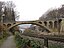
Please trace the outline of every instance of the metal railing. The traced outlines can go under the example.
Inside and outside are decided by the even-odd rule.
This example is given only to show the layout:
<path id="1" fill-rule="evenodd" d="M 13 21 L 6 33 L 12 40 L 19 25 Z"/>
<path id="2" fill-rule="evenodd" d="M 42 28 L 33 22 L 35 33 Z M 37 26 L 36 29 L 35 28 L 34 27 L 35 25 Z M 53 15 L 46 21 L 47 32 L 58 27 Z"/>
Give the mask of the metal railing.
<path id="1" fill-rule="evenodd" d="M 19 36 L 23 35 L 31 37 L 36 37 L 37 38 L 44 39 L 44 46 L 47 48 L 48 48 L 49 41 L 48 43 L 49 39 L 50 40 L 54 42 L 60 42 L 64 43 L 64 37 L 62 36 L 56 36 L 50 35 L 52 36 L 48 35 L 41 35 L 43 36 L 37 35 L 31 35 L 19 34 Z"/>

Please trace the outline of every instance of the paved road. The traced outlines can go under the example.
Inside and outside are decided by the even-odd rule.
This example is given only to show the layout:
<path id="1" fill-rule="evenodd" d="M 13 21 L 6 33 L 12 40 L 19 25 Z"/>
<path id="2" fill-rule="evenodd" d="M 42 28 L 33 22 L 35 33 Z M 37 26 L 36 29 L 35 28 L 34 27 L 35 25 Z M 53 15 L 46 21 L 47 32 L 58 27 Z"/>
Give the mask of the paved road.
<path id="1" fill-rule="evenodd" d="M 14 41 L 14 36 L 11 36 L 7 38 L 1 46 L 0 48 L 16 48 L 16 45 Z"/>

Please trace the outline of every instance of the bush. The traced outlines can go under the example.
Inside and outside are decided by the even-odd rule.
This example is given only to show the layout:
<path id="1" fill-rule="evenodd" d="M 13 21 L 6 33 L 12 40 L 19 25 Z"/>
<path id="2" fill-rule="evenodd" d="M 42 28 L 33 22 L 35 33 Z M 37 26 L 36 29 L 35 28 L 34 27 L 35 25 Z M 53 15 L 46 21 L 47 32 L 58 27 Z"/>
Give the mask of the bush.
<path id="1" fill-rule="evenodd" d="M 19 48 L 23 47 L 21 48 L 27 47 L 28 48 L 28 46 L 32 48 L 44 48 L 42 46 L 44 45 L 39 42 L 41 41 L 36 41 L 33 39 L 30 40 L 29 38 L 21 37 L 17 34 L 16 33 L 15 38 L 16 44 L 18 48 Z"/>

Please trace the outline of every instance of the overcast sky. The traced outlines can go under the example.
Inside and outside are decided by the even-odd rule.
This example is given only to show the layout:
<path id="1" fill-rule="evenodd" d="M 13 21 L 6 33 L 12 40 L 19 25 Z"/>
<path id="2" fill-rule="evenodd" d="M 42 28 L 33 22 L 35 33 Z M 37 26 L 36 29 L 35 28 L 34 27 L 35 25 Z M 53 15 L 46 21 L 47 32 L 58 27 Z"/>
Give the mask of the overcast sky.
<path id="1" fill-rule="evenodd" d="M 18 11 L 19 13 L 20 11 L 20 16 L 19 20 L 22 21 L 32 20 L 36 20 L 40 18 L 39 17 L 43 15 L 47 10 L 51 8 L 55 8 L 60 7 L 63 3 L 64 5 L 64 0 L 0 0 L 1 1 L 12 1 L 16 4 L 16 8 Z"/>

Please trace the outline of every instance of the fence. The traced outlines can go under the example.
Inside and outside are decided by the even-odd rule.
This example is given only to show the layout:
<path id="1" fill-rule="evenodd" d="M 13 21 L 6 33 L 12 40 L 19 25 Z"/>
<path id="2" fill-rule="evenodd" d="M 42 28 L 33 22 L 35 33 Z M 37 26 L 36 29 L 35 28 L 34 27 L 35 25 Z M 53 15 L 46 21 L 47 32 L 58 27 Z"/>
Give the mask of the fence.
<path id="1" fill-rule="evenodd" d="M 55 48 L 59 48 L 63 47 L 64 47 L 64 37 L 63 39 L 64 36 L 54 36 L 50 35 L 52 36 L 48 35 L 44 35 L 40 36 L 36 35 L 28 35 L 22 34 L 20 35 L 19 33 L 19 36 L 23 35 L 27 36 L 34 37 L 42 39 L 44 39 L 44 48 L 51 48 L 52 45 L 54 48 L 56 47 L 53 46 L 56 45 L 58 46 Z M 60 47 L 59 46 L 60 44 Z M 54 45 L 53 45 L 53 44 L 54 44 Z"/>

